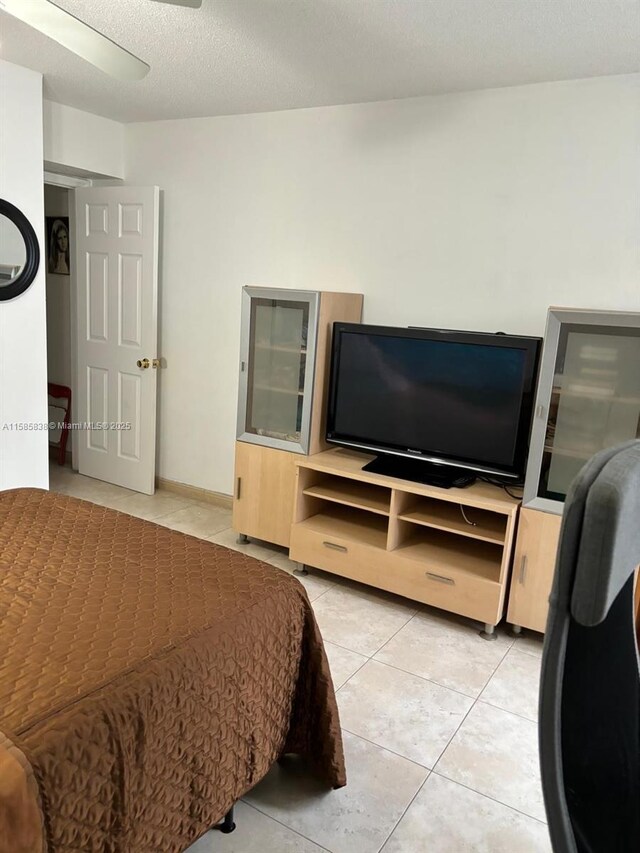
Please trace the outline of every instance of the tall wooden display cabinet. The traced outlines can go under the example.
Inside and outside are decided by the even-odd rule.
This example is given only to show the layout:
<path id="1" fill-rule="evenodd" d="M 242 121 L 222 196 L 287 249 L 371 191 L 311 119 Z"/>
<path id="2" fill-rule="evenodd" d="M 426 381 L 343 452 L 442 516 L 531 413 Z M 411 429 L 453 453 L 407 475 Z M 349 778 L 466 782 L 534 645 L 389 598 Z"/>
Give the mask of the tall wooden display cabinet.
<path id="1" fill-rule="evenodd" d="M 293 510 L 295 486 L 295 461 L 302 455 L 311 455 L 327 449 L 324 436 L 333 322 L 361 322 L 363 294 L 251 287 L 245 287 L 243 291 L 237 434 L 235 462 L 235 486 L 233 508 L 233 527 L 242 538 L 251 537 L 288 547 Z"/>

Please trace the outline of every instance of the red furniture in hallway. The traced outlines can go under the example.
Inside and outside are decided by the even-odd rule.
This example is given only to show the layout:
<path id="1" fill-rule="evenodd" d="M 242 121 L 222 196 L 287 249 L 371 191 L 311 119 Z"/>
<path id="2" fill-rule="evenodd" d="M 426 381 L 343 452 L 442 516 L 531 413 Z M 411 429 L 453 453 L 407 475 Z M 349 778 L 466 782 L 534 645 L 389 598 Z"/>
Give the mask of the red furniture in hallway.
<path id="1" fill-rule="evenodd" d="M 60 465 L 64 465 L 66 456 L 66 447 L 69 433 L 70 423 L 71 401 L 72 393 L 69 387 L 52 383 L 48 383 L 49 415 L 49 420 L 62 424 L 59 443 L 57 444 L 50 442 L 50 446 L 58 449 L 58 461 Z M 51 417 L 51 408 L 64 412 L 62 420 L 57 417 Z"/>

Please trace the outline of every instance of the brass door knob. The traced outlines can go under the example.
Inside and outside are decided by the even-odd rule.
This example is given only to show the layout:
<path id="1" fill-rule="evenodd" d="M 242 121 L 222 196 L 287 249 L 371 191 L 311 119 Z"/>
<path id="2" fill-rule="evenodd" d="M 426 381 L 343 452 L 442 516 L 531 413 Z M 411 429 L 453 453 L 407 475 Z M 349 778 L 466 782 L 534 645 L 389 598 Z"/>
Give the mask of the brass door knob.
<path id="1" fill-rule="evenodd" d="M 144 369 L 148 369 L 150 366 L 150 361 L 147 357 L 137 361 L 137 366 L 140 368 Z"/>

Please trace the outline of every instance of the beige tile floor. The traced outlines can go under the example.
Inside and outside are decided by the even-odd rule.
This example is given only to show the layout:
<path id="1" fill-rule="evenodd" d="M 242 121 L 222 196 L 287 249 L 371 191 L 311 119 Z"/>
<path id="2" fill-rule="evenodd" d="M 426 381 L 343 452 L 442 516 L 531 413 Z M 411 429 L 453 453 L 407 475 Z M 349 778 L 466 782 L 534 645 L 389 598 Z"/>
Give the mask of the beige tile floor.
<path id="1" fill-rule="evenodd" d="M 190 847 L 188 853 L 450 853 L 551 853 L 544 815 L 537 759 L 537 698 L 541 653 L 540 637 L 530 635 L 514 641 L 503 629 L 495 642 L 483 641 L 471 622 L 313 570 L 303 580 L 323 634 L 336 689 L 344 735 L 349 785 L 340 791 L 326 792 L 295 759 L 275 768 L 237 805 L 237 830 L 227 837 L 212 831 Z M 150 497 L 87 478 L 55 465 L 51 469 L 51 488 L 118 509 L 250 554 L 290 573 L 294 567 L 284 551 L 261 542 L 238 546 L 228 510 L 161 491 Z"/>

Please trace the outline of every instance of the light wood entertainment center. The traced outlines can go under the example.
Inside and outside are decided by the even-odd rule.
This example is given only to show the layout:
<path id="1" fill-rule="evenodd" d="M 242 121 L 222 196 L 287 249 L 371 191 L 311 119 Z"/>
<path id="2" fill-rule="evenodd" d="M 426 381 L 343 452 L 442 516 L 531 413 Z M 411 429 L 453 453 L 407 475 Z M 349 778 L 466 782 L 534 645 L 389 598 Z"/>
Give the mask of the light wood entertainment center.
<path id="1" fill-rule="evenodd" d="M 290 559 L 477 620 L 485 625 L 483 636 L 490 638 L 502 618 L 509 581 L 511 557 L 520 501 L 509 497 L 501 488 L 478 482 L 466 488 L 444 489 L 362 471 L 371 456 L 340 447 L 297 460 L 294 512 L 290 541 Z"/>

